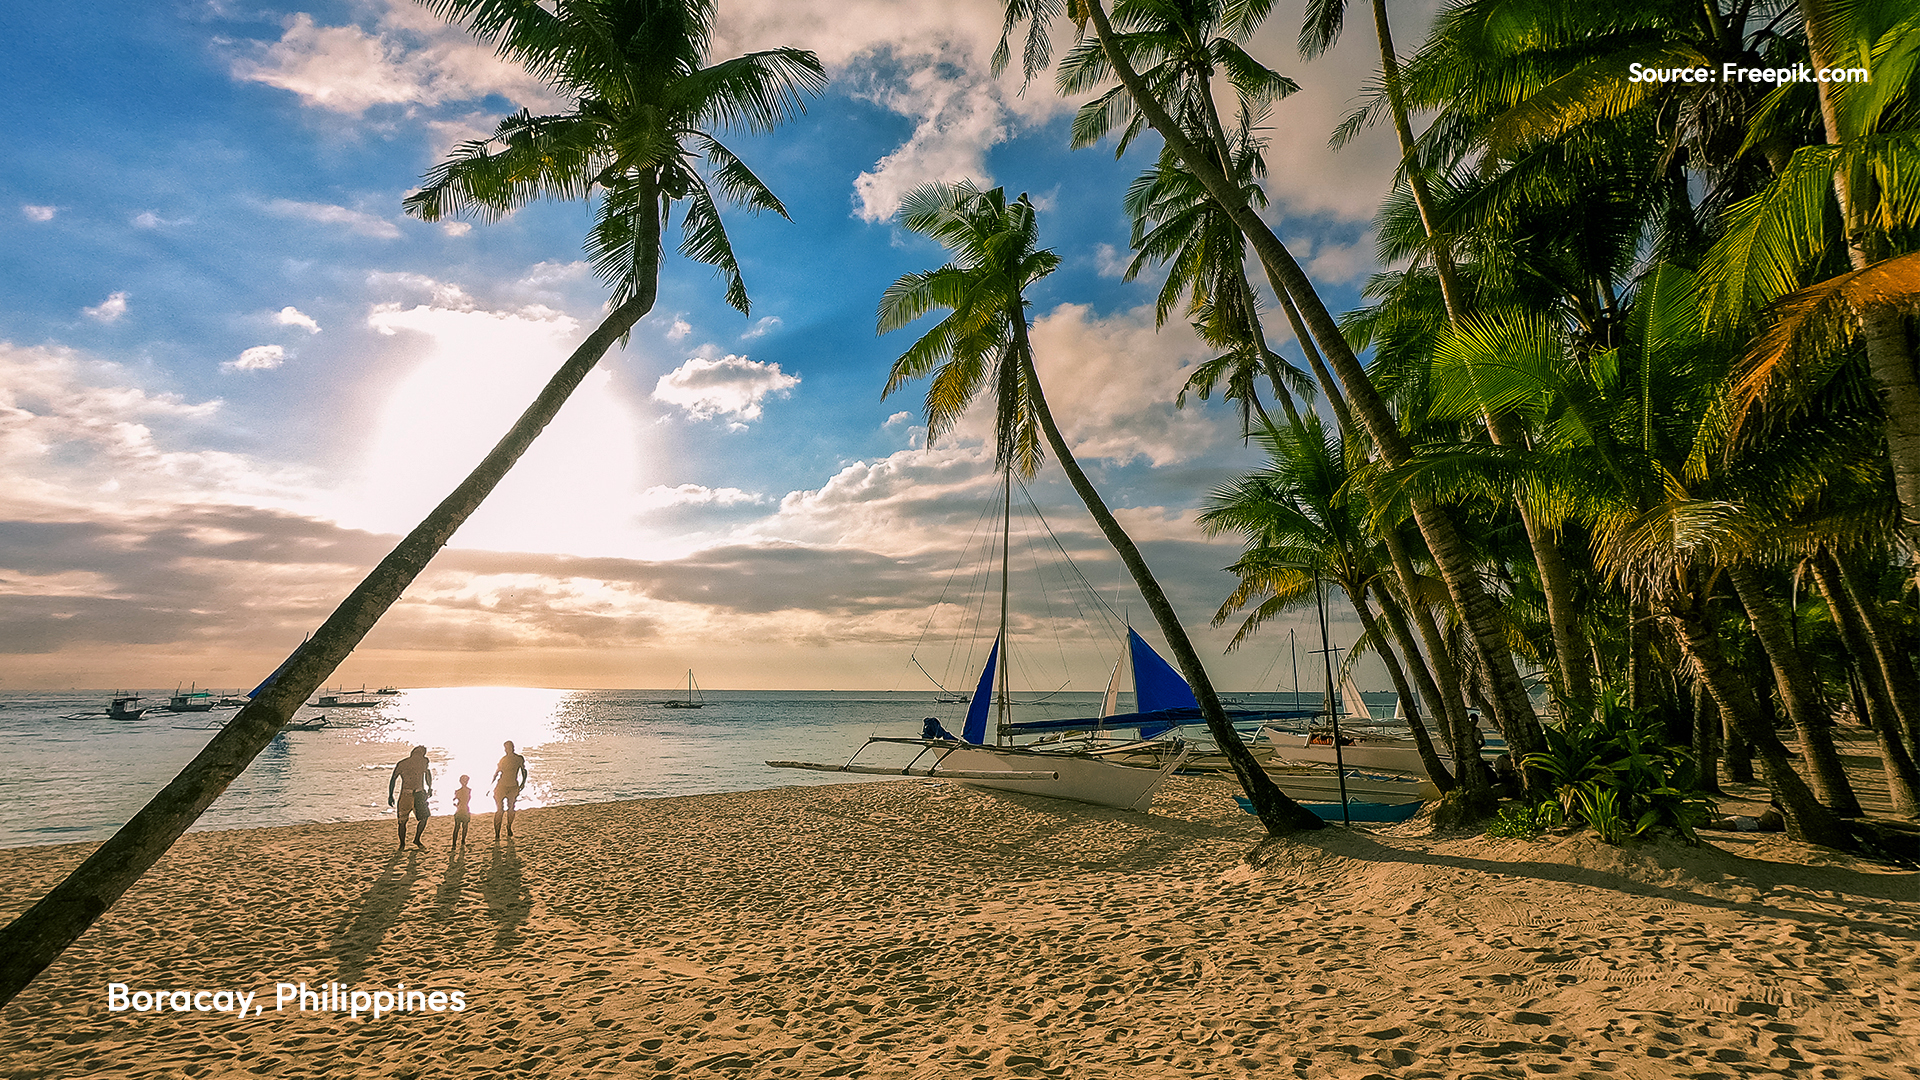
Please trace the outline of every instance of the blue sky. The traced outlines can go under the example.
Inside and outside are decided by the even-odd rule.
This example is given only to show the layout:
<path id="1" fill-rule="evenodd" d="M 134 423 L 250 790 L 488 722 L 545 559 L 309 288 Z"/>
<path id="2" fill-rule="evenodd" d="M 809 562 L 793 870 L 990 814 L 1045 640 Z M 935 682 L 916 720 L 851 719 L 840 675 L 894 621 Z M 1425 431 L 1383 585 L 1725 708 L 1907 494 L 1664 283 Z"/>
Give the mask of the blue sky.
<path id="1" fill-rule="evenodd" d="M 581 261 L 584 204 L 535 204 L 498 223 L 425 224 L 402 216 L 399 202 L 437 158 L 514 107 L 557 108 L 547 90 L 406 1 L 246 5 L 216 2 L 13 6 L 0 40 L 16 103 L 0 196 L 0 445 L 0 683 L 9 686 L 244 684 L 271 667 L 483 453 L 603 310 L 604 292 Z M 993 2 L 723 1 L 714 58 L 784 43 L 818 51 L 833 81 L 803 119 L 773 134 L 726 139 L 784 200 L 794 218 L 728 216 L 754 305 L 750 318 L 730 309 L 710 268 L 668 257 L 655 310 L 576 395 L 555 425 L 339 674 L 348 683 L 664 686 L 692 665 L 709 687 L 915 687 L 908 658 L 993 482 L 977 424 L 928 450 L 915 389 L 881 400 L 885 370 L 910 338 L 874 336 L 874 304 L 895 276 L 943 262 L 940 251 L 890 222 L 899 194 L 921 181 L 967 178 L 1032 193 L 1063 267 L 1032 294 L 1041 375 L 1070 440 L 1163 576 L 1207 653 L 1218 655 L 1228 636 L 1205 626 L 1230 584 L 1231 541 L 1206 542 L 1191 521 L 1207 489 L 1254 463 L 1221 403 L 1170 404 L 1202 348 L 1182 325 L 1153 329 L 1154 282 L 1117 280 L 1128 237 L 1119 197 L 1147 157 L 1066 149 L 1072 102 L 985 71 L 1000 19 Z M 1272 218 L 1338 311 L 1352 307 L 1374 262 L 1369 222 L 1394 162 L 1391 139 L 1378 131 L 1334 155 L 1324 142 L 1369 76 L 1372 39 L 1362 26 L 1328 58 L 1302 66 L 1289 46 L 1300 13 L 1282 4 L 1251 50 L 1305 87 L 1271 116 Z M 1127 604 L 1092 523 L 1050 467 L 1033 494 L 1111 604 Z M 1288 623 L 1218 665 L 1223 686 L 1269 684 Z M 1097 690 L 1105 665 L 1090 663 L 1073 685 Z M 1425 14 L 1405 12 L 1404 44 Z"/>

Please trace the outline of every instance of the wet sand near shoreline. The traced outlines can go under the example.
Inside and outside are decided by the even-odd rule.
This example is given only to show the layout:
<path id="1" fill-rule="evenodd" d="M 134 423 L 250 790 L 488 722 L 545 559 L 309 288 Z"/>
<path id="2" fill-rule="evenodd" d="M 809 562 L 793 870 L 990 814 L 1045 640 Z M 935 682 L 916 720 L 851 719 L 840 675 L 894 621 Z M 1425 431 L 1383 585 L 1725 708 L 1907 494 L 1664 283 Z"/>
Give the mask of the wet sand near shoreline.
<path id="1" fill-rule="evenodd" d="M 567 806 L 523 812 L 514 842 L 494 846 L 490 816 L 477 814 L 466 854 L 449 857 L 450 820 L 434 819 L 426 852 L 393 853 L 392 824 L 354 823 L 189 834 L 100 924 L 0 1015 L 0 1075 L 11 1077 L 439 1076 L 1032 1077 L 1920 1077 L 1920 875 L 1761 834 L 1712 834 L 1701 849 L 1670 842 L 1612 849 L 1583 834 L 1514 842 L 1435 833 L 1426 822 L 1267 844 L 1220 780 L 1175 779 L 1149 814 L 1117 812 L 916 780 Z M 467 1009 L 370 1016 L 273 1006 L 275 982 L 464 992 Z M 149 990 L 253 990 L 264 1015 L 107 1011 L 108 982 Z M 72 845 L 0 851 L 0 913 L 11 918 L 90 850 Z"/>

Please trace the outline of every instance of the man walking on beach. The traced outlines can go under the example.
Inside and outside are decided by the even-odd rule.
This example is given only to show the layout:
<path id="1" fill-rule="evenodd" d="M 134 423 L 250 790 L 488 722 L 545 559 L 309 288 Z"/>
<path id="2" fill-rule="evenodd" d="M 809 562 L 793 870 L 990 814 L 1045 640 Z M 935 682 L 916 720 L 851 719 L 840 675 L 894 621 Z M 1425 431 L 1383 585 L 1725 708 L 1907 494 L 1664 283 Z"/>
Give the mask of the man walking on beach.
<path id="1" fill-rule="evenodd" d="M 390 775 L 389 788 L 389 806 L 395 806 L 395 786 L 399 787 L 397 815 L 399 846 L 403 850 L 406 845 L 407 820 L 410 813 L 418 819 L 413 846 L 425 850 L 421 840 L 429 815 L 429 799 L 432 793 L 432 778 L 425 746 L 415 746 L 408 757 L 397 763 Z"/>
<path id="2" fill-rule="evenodd" d="M 528 773 L 524 757 L 516 753 L 513 741 L 503 742 L 505 754 L 499 761 L 494 777 L 495 786 L 492 794 L 496 802 L 496 812 L 494 823 L 496 842 L 500 839 L 501 829 L 504 821 L 506 836 L 513 837 L 512 821 L 519 792 L 523 789 Z"/>

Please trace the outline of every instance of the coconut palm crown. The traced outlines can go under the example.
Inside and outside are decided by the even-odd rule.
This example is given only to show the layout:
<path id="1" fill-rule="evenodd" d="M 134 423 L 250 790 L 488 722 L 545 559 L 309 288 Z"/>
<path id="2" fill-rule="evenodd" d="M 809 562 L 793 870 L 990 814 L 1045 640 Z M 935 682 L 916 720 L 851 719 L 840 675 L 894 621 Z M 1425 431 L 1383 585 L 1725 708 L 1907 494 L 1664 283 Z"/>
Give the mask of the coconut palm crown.
<path id="1" fill-rule="evenodd" d="M 781 47 L 704 65 L 716 5 L 709 0 L 425 0 L 435 14 L 469 26 L 474 35 L 575 101 L 570 112 L 537 116 L 524 109 L 503 119 L 490 137 L 462 144 L 426 175 L 424 186 L 404 201 L 407 212 L 429 222 L 460 214 L 494 221 L 539 198 L 599 199 L 585 245 L 599 276 L 612 288 L 615 309 L 651 287 L 660 235 L 674 202 L 684 201 L 681 253 L 716 268 L 727 280 L 727 303 L 746 313 L 750 302 L 714 197 L 714 188 L 735 203 L 788 216 L 782 203 L 755 174 L 708 130 L 714 128 L 771 129 L 801 111 L 804 97 L 822 90 L 827 80 L 813 52 Z"/>
<path id="2" fill-rule="evenodd" d="M 950 185 L 928 184 L 912 190 L 901 202 L 901 224 L 946 246 L 953 258 L 936 270 L 904 274 L 885 290 L 878 308 L 878 332 L 887 333 L 912 323 L 937 307 L 951 312 L 915 342 L 892 366 L 883 396 L 931 373 L 933 378 L 925 399 L 929 444 L 951 431 L 978 392 L 991 381 L 996 399 L 996 464 L 1031 478 L 1042 462 L 1041 440 L 1031 402 L 1038 389 L 1030 385 L 1023 359 L 1029 355 L 1024 289 L 1056 270 L 1062 259 L 1050 249 L 1039 249 L 1035 209 L 1025 193 L 1009 204 L 1003 188 L 983 192 L 966 179 Z"/>

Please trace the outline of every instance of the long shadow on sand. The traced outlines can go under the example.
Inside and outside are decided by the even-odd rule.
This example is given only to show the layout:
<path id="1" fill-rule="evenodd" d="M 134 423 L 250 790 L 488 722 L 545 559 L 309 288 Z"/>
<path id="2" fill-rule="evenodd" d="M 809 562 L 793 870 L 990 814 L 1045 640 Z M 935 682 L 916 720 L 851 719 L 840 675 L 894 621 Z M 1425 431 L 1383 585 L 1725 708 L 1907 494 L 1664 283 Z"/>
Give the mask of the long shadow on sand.
<path id="1" fill-rule="evenodd" d="M 1655 885 L 1594 868 L 1547 862 L 1511 862 L 1436 854 L 1384 844 L 1366 834 L 1341 832 L 1329 836 L 1264 842 L 1249 855 L 1249 862 L 1260 866 L 1262 852 L 1272 845 L 1306 843 L 1330 854 L 1362 860 L 1443 867 L 1593 887 L 1669 902 L 1920 941 L 1920 930 L 1894 925 L 1882 917 L 1887 913 L 1877 905 L 1862 905 L 1859 918 L 1722 898 L 1687 889 Z M 1713 860 L 1757 887 L 1788 886 L 1809 891 L 1837 893 L 1850 898 L 1911 903 L 1915 902 L 1915 874 L 1872 875 L 1835 867 L 1765 862 L 1723 853 Z"/>
<path id="2" fill-rule="evenodd" d="M 522 863 L 510 842 L 504 847 L 494 847 L 480 887 L 489 918 L 496 924 L 494 946 L 496 952 L 509 953 L 516 952 L 520 941 L 520 929 L 529 917 L 532 904 L 530 891 L 523 880 Z"/>
<path id="3" fill-rule="evenodd" d="M 340 961 L 341 980 L 351 982 L 358 978 L 371 956 L 399 920 L 418 878 L 418 851 L 409 850 L 403 857 L 398 851 L 392 854 L 383 873 L 371 883 L 354 913 L 335 936 L 327 950 Z"/>

